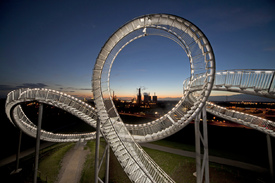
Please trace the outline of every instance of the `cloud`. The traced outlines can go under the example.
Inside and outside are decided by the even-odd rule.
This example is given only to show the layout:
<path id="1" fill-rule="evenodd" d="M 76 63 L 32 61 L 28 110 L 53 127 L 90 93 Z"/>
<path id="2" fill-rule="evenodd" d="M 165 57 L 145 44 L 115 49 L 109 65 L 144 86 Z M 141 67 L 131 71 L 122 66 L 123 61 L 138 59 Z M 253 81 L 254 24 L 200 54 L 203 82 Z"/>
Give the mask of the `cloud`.
<path id="1" fill-rule="evenodd" d="M 84 88 L 70 87 L 60 87 L 59 90 L 71 92 L 75 92 L 77 90 L 93 90 L 90 88 Z"/>
<path id="2" fill-rule="evenodd" d="M 21 88 L 44 88 L 48 86 L 49 85 L 47 85 L 43 83 L 24 83 L 21 85 L 14 86 L 12 85 L 0 85 L 0 90 L 3 91 L 10 91 L 15 90 Z"/>
<path id="3" fill-rule="evenodd" d="M 21 85 L 15 87 L 20 88 L 44 88 L 48 86 L 49 85 L 47 85 L 43 83 L 24 83 Z"/>
<path id="4" fill-rule="evenodd" d="M 47 85 L 43 83 L 23 83 L 23 84 L 15 86 L 16 85 L 0 85 L 0 96 L 1 98 L 5 98 L 10 91 L 15 90 L 21 88 L 44 88 L 48 86 L 49 85 Z"/>
<path id="5" fill-rule="evenodd" d="M 92 88 L 81 88 L 78 90 L 92 90 Z"/>
<path id="6" fill-rule="evenodd" d="M 269 47 L 264 49 L 264 51 L 275 51 L 275 46 L 273 47 Z"/>
<path id="7" fill-rule="evenodd" d="M 49 85 L 47 85 L 43 83 L 24 83 L 20 85 L 15 86 L 17 85 L 0 85 L 0 97 L 6 97 L 9 92 L 13 90 L 15 90 L 21 88 L 44 88 L 48 86 Z"/>
<path id="8" fill-rule="evenodd" d="M 0 85 L 0 90 L 3 91 L 9 90 L 9 91 L 17 89 L 16 87 L 9 85 Z"/>
<path id="9" fill-rule="evenodd" d="M 157 100 L 162 101 L 178 101 L 182 98 L 180 97 L 173 97 L 175 98 L 171 97 L 167 97 L 161 98 L 161 97 Z"/>
<path id="10" fill-rule="evenodd" d="M 5 98 L 9 92 L 20 88 L 49 88 L 53 89 L 56 87 L 50 88 L 52 87 L 44 83 L 21 83 L 23 84 L 13 85 L 0 85 L 0 98 Z M 65 93 L 75 93 L 81 91 L 90 91 L 93 89 L 91 88 L 84 88 L 70 87 L 65 87 L 59 84 L 55 84 L 54 86 L 59 86 L 59 88 L 57 90 L 61 91 Z"/>
<path id="11" fill-rule="evenodd" d="M 80 92 L 81 94 L 81 91 L 90 91 L 93 89 L 91 88 L 82 88 L 72 87 L 68 86 L 70 87 L 66 87 L 62 86 L 64 87 L 59 87 L 58 90 L 68 94 L 73 93 L 79 93 Z"/>

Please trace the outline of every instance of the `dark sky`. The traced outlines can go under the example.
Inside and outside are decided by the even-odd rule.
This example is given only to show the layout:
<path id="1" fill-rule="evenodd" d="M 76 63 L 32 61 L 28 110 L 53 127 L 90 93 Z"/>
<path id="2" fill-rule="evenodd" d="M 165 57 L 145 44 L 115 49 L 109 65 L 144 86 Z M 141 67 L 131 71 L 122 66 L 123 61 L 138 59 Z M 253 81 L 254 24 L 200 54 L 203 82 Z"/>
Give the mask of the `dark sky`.
<path id="1" fill-rule="evenodd" d="M 35 1 L 14 0 L 4 1 L 0 3 L 0 89 L 0 96 L 4 97 L 8 91 L 21 87 L 43 87 L 60 90 L 73 95 L 91 97 L 91 80 L 93 67 L 98 53 L 111 34 L 124 24 L 134 18 L 145 14 L 156 13 L 164 13 L 173 14 L 184 18 L 192 22 L 201 29 L 208 38 L 213 48 L 215 54 L 217 70 L 236 69 L 275 69 L 275 2 L 270 0 L 264 0 L 196 1 L 173 0 L 107 1 L 102 0 L 98 1 L 45 0 Z M 111 74 L 111 88 L 120 96 L 135 96 L 137 87 L 144 86 L 147 91 L 165 97 L 170 96 L 175 97 L 182 94 L 182 81 L 189 76 L 189 66 L 187 58 L 183 50 L 172 41 L 157 37 L 151 37 L 135 41 L 125 48 L 119 55 L 114 64 Z"/>

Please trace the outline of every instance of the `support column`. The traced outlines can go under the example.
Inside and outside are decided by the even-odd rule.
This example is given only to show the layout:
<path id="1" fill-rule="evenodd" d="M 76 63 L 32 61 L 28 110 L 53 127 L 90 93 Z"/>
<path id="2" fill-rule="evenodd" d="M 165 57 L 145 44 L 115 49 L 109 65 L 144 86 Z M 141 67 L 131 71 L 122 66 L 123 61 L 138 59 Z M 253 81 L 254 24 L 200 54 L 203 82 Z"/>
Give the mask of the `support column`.
<path id="1" fill-rule="evenodd" d="M 19 168 L 19 163 L 20 155 L 21 143 L 22 135 L 22 131 L 20 128 L 19 134 L 18 149 L 16 157 L 16 170 L 15 171 L 17 172 Z"/>
<path id="2" fill-rule="evenodd" d="M 269 162 L 270 172 L 271 182 L 274 182 L 275 181 L 274 176 L 273 161 L 272 153 L 272 149 L 270 135 L 266 134 L 268 135 L 266 135 L 267 141 L 268 156 Z"/>
<path id="3" fill-rule="evenodd" d="M 207 122 L 206 105 L 205 105 L 202 110 L 203 124 L 203 136 L 204 144 L 203 142 L 204 146 L 204 159 L 203 159 L 205 166 L 204 164 L 205 168 L 204 166 L 205 172 L 205 182 L 208 183 L 210 182 L 209 177 L 209 161 L 208 144 L 208 135 Z"/>
<path id="4" fill-rule="evenodd" d="M 207 122 L 206 108 L 205 105 L 202 109 L 202 113 L 201 111 L 195 118 L 195 138 L 196 158 L 196 171 L 197 183 L 201 183 L 204 181 L 205 183 L 209 183 L 210 182 L 209 177 L 209 162 L 208 145 L 208 141 Z M 203 135 L 202 134 L 200 128 L 200 123 L 201 113 L 202 115 Z M 201 154 L 201 143 L 203 146 L 203 154 Z"/>
<path id="5" fill-rule="evenodd" d="M 20 172 L 22 169 L 20 168 L 19 167 L 20 154 L 21 144 L 22 135 L 22 131 L 23 130 L 19 129 L 19 134 L 18 145 L 16 157 L 16 165 L 15 170 L 10 173 L 13 174 Z"/>
<path id="6" fill-rule="evenodd" d="M 197 115 L 195 118 L 195 142 L 196 158 L 196 171 L 197 183 L 201 183 L 200 177 L 201 179 L 201 159 L 200 142 L 200 128 L 199 130 L 200 126 L 199 127 L 200 119 L 200 115 Z"/>
<path id="7" fill-rule="evenodd" d="M 99 155 L 100 139 L 100 119 L 97 119 L 96 134 L 96 142 L 95 157 L 95 164 L 94 169 L 95 167 L 94 177 L 95 183 L 98 183 L 99 166 Z"/>
<path id="8" fill-rule="evenodd" d="M 36 183 L 37 181 L 38 164 L 39 160 L 39 155 L 40 143 L 41 127 L 42 121 L 43 109 L 43 105 L 41 102 L 39 105 L 38 123 L 37 127 L 36 144 L 35 155 L 35 159 L 34 176 L 34 181 L 32 182 Z"/>
<path id="9" fill-rule="evenodd" d="M 109 144 L 107 144 L 107 148 L 106 159 L 106 166 L 105 179 L 105 183 L 108 183 L 109 181 L 109 168 L 110 154 L 110 148 Z"/>

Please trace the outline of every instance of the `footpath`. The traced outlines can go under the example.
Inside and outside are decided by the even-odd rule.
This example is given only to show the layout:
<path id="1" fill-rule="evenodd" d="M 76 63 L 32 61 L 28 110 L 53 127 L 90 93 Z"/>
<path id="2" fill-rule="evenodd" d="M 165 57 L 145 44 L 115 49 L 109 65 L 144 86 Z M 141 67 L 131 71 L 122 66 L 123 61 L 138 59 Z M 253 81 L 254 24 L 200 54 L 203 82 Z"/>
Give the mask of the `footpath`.
<path id="1" fill-rule="evenodd" d="M 84 163 L 85 163 L 86 157 L 89 153 L 89 151 L 87 148 L 85 151 L 84 147 L 86 146 L 86 142 L 80 142 L 76 143 L 75 147 L 68 151 L 65 155 L 62 161 L 61 169 L 58 176 L 58 179 L 57 183 L 75 183 L 80 181 L 81 177 L 81 175 Z"/>

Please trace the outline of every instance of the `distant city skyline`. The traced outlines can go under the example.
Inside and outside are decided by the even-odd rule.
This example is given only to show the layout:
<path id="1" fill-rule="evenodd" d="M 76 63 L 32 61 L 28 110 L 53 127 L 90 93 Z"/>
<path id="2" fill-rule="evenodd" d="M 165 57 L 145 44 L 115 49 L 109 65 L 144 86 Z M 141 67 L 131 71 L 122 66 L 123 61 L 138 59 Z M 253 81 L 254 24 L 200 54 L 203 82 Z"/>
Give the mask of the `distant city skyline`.
<path id="1" fill-rule="evenodd" d="M 92 98 L 91 80 L 93 67 L 100 49 L 111 35 L 121 26 L 132 19 L 145 14 L 156 13 L 164 13 L 177 15 L 190 21 L 200 28 L 209 40 L 213 48 L 216 59 L 216 70 L 239 69 L 275 69 L 275 34 L 275 2 L 271 0 L 215 1 L 183 1 L 179 0 L 139 1 L 73 1 L 69 0 L 65 2 L 49 0 L 50 1 L 5 1 L 0 3 L 0 59 L 1 63 L 0 72 L 0 97 L 4 98 L 9 91 L 19 88 L 35 87 L 55 89 L 77 97 Z M 135 41 L 124 48 L 115 61 L 111 72 L 110 87 L 120 97 L 135 97 L 137 88 L 144 86 L 147 92 L 156 93 L 159 99 L 164 98 L 179 98 L 182 94 L 182 82 L 190 76 L 189 62 L 185 53 L 177 44 L 166 38 L 149 36 Z M 235 95 L 232 93 L 212 92 L 212 95 Z"/>

